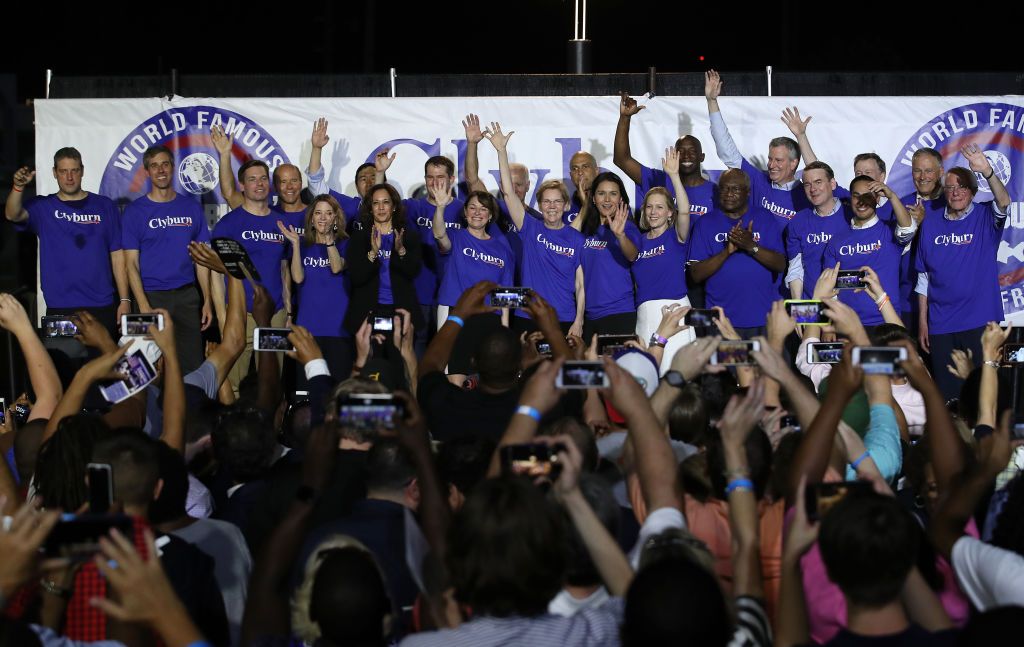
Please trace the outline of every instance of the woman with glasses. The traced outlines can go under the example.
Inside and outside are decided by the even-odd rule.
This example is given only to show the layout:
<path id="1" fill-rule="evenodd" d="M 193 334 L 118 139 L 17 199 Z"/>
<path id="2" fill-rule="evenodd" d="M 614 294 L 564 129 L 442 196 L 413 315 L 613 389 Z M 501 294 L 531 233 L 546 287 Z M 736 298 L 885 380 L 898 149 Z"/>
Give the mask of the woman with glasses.
<path id="1" fill-rule="evenodd" d="M 556 310 L 563 332 L 582 336 L 585 304 L 582 256 L 585 236 L 562 221 L 569 198 L 568 191 L 561 181 L 547 181 L 538 186 L 537 195 L 543 219 L 539 221 L 526 215 L 525 206 L 514 190 L 506 146 L 513 132 L 504 135 L 496 122 L 483 133 L 498 152 L 502 189 L 509 212 L 523 245 L 523 259 L 521 273 L 521 286 L 530 288 L 542 296 Z M 514 323 L 515 328 L 526 330 L 533 328 L 532 320 L 517 311 Z"/>
<path id="2" fill-rule="evenodd" d="M 961 148 L 960 152 L 971 168 L 954 167 L 945 174 L 942 189 L 947 203 L 942 217 L 927 217 L 921 222 L 916 267 L 919 273 L 917 292 L 925 296 L 923 316 L 927 317 L 927 343 L 932 359 L 932 373 L 946 397 L 952 397 L 959 392 L 962 381 L 945 369 L 954 349 L 971 350 L 975 358 L 982 358 L 981 337 L 986 324 L 991 321 L 999 322 L 1004 318 L 998 280 L 997 253 L 1011 200 L 1009 193 L 982 150 L 972 143 Z M 994 200 L 974 203 L 979 187 L 979 176 L 987 185 Z"/>
<path id="3" fill-rule="evenodd" d="M 349 242 L 346 230 L 346 217 L 339 203 L 333 196 L 317 195 L 306 210 L 302 237 L 294 229 L 279 222 L 279 229 L 292 246 L 290 264 L 292 279 L 297 286 L 298 303 L 297 324 L 306 328 L 319 344 L 332 375 L 340 377 L 347 376 L 351 371 L 353 356 L 351 336 L 343 325 L 348 306 L 350 289 L 345 272 L 345 256 Z M 305 382 L 304 369 L 299 365 L 297 375 L 299 389 Z"/>

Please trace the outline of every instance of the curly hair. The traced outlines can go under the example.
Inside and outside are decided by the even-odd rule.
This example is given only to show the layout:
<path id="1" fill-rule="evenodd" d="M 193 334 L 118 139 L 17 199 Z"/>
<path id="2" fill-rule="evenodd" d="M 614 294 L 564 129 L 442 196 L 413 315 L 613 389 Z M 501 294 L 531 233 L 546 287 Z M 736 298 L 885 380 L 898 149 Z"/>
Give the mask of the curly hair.
<path id="1" fill-rule="evenodd" d="M 100 439 L 109 435 L 112 431 L 101 418 L 88 414 L 77 414 L 61 420 L 55 433 L 41 445 L 37 459 L 34 480 L 35 493 L 41 497 L 46 507 L 67 510 L 76 510 L 88 500 L 88 489 L 86 483 L 87 464 L 91 461 L 94 446 Z"/>

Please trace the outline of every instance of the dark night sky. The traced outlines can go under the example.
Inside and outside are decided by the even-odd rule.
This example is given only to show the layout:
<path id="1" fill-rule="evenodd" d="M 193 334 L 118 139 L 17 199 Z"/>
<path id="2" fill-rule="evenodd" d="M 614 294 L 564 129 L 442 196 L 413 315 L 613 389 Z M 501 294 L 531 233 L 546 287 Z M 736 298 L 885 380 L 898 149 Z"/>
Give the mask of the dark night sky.
<path id="1" fill-rule="evenodd" d="M 401 73 L 557 73 L 566 71 L 566 42 L 572 35 L 572 0 L 518 0 L 492 3 L 460 0 L 445 3 L 371 2 L 283 2 L 272 11 L 256 11 L 256 2 L 215 1 L 198 3 L 107 5 L 96 15 L 86 12 L 87 3 L 72 5 L 47 4 L 38 9 L 20 9 L 20 32 L 13 14 L 5 22 L 18 34 L 5 50 L 27 52 L 25 58 L 6 57 L 0 71 L 19 72 L 19 96 L 26 98 L 41 95 L 45 68 L 63 75 L 167 74 L 172 67 L 184 73 L 385 73 L 392 65 Z M 956 18 L 951 11 L 926 10 L 933 17 L 920 29 L 910 28 L 917 21 L 896 3 L 867 5 L 859 12 L 852 3 L 839 3 L 841 14 L 821 2 L 778 2 L 751 10 L 746 3 L 653 2 L 642 0 L 592 0 L 589 4 L 587 37 L 593 41 L 593 72 L 644 72 L 651 64 L 663 72 L 697 71 L 713 66 L 722 70 L 762 70 L 768 63 L 781 70 L 892 71 L 976 70 L 1005 71 L 1022 68 L 1016 41 L 1008 32 L 997 38 L 983 25 L 984 15 Z M 1004 26 L 1016 21 L 1004 12 L 1024 13 L 1005 4 L 989 13 Z M 245 45 L 252 49 L 252 56 L 243 55 Z"/>

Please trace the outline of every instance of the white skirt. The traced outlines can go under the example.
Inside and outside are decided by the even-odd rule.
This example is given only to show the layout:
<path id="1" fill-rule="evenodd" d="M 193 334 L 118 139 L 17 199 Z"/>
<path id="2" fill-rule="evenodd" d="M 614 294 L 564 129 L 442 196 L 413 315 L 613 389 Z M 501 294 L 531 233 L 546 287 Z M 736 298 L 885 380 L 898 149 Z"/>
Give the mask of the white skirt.
<path id="1" fill-rule="evenodd" d="M 641 303 L 638 308 L 636 331 L 637 336 L 646 343 L 657 330 L 662 320 L 662 306 L 677 304 L 684 307 L 690 307 L 690 302 L 687 296 L 681 299 L 666 299 L 652 300 Z M 668 343 L 664 351 L 659 374 L 663 375 L 670 369 L 672 359 L 677 351 L 684 346 L 695 341 L 696 337 L 693 328 L 688 328 L 668 338 Z"/>

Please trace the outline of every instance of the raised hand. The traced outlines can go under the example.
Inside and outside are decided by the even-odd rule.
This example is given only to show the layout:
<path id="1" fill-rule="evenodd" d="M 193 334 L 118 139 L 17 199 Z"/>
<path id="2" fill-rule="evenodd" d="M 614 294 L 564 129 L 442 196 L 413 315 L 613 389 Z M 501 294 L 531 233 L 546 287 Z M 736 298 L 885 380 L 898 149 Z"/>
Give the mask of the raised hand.
<path id="1" fill-rule="evenodd" d="M 300 365 L 303 366 L 316 359 L 323 359 L 322 351 L 312 334 L 304 327 L 297 325 L 291 325 L 291 331 L 287 338 L 291 342 L 295 349 L 294 351 L 286 351 L 286 355 L 297 360 Z"/>
<path id="2" fill-rule="evenodd" d="M 760 350 L 751 352 L 751 355 L 760 367 L 763 373 L 774 380 L 781 382 L 783 378 L 792 372 L 787 362 L 777 350 L 763 338 L 757 338 L 760 342 Z"/>
<path id="3" fill-rule="evenodd" d="M 394 232 L 394 249 L 400 258 L 405 255 L 404 236 L 405 229 L 396 229 Z"/>
<path id="4" fill-rule="evenodd" d="M 26 166 L 23 166 L 16 171 L 13 177 L 13 184 L 16 189 L 21 190 L 32 181 L 35 175 L 35 171 Z"/>
<path id="5" fill-rule="evenodd" d="M 450 200 L 450 187 L 447 186 L 447 180 L 439 182 L 432 179 L 428 179 L 427 187 L 429 194 L 436 204 L 440 205 L 444 205 Z"/>
<path id="6" fill-rule="evenodd" d="M 0 326 L 15 333 L 23 329 L 31 329 L 32 325 L 24 308 L 21 303 L 10 294 L 4 293 L 0 295 Z"/>
<path id="7" fill-rule="evenodd" d="M 983 360 L 995 360 L 999 358 L 1000 354 L 1000 349 L 1003 345 L 1012 331 L 1013 327 L 1012 323 L 1006 330 L 1001 329 L 998 323 L 994 322 L 988 322 L 982 336 L 981 342 L 983 351 Z"/>
<path id="8" fill-rule="evenodd" d="M 625 235 L 626 224 L 629 218 L 629 211 L 628 207 L 624 201 L 620 201 L 614 213 L 610 216 L 608 224 L 612 232 L 617 238 Z"/>
<path id="9" fill-rule="evenodd" d="M 931 376 L 918 352 L 917 348 L 908 340 L 890 341 L 889 346 L 906 348 L 907 354 L 907 359 L 900 362 L 900 367 L 906 375 L 911 385 L 919 391 L 923 391 L 923 386 L 932 381 Z M 831 387 L 831 377 L 830 379 L 830 389 Z"/>
<path id="10" fill-rule="evenodd" d="M 877 300 L 884 292 L 879 278 L 876 272 L 869 266 L 864 266 L 860 268 L 865 273 L 864 280 L 867 286 L 865 289 L 872 298 L 873 300 Z"/>
<path id="11" fill-rule="evenodd" d="M 673 147 L 667 147 L 665 153 L 665 155 L 662 159 L 662 165 L 665 172 L 670 176 L 678 175 L 679 171 L 679 152 Z"/>
<path id="12" fill-rule="evenodd" d="M 853 309 L 838 300 L 829 300 L 824 303 L 825 311 L 839 334 L 844 335 L 858 344 L 865 345 L 869 344 L 867 334 L 859 317 Z"/>
<path id="13" fill-rule="evenodd" d="M 688 381 L 696 378 L 706 367 L 711 357 L 715 352 L 722 337 L 717 335 L 708 337 L 699 338 L 695 341 L 680 348 L 672 359 L 671 369 L 680 372 Z"/>
<path id="14" fill-rule="evenodd" d="M 196 264 L 207 268 L 221 274 L 228 274 L 227 270 L 223 262 L 213 249 L 208 245 L 196 242 L 189 242 L 188 247 L 189 255 Z"/>
<path id="15" fill-rule="evenodd" d="M 964 350 L 958 349 L 954 349 L 951 354 L 952 364 L 947 364 L 947 370 L 956 377 L 960 379 L 966 380 L 974 368 L 973 357 L 973 353 L 971 349 Z"/>
<path id="16" fill-rule="evenodd" d="M 228 154 L 231 152 L 233 145 L 233 136 L 227 136 L 224 130 L 221 126 L 215 125 L 211 127 L 211 137 L 214 148 L 222 155 Z"/>
<path id="17" fill-rule="evenodd" d="M 467 141 L 471 143 L 478 143 L 485 137 L 480 127 L 480 121 L 478 116 L 471 113 L 466 116 L 465 120 L 462 121 Z"/>
<path id="18" fill-rule="evenodd" d="M 682 306 L 679 304 L 668 304 L 661 307 L 662 314 L 662 318 L 656 331 L 659 336 L 669 338 L 690 327 L 681 323 L 691 308 L 687 306 Z"/>
<path id="19" fill-rule="evenodd" d="M 381 247 L 382 235 L 380 230 L 375 223 L 371 231 L 371 247 L 370 251 L 373 257 L 377 259 Z"/>
<path id="20" fill-rule="evenodd" d="M 362 367 L 371 355 L 371 347 L 372 325 L 369 319 L 365 319 L 358 330 L 354 338 L 356 352 L 356 356 L 354 364 L 357 367 Z"/>
<path id="21" fill-rule="evenodd" d="M 716 326 L 723 339 L 737 341 L 741 339 L 740 335 L 736 332 L 731 322 L 725 314 L 724 309 L 720 306 L 715 306 L 713 309 L 719 313 L 717 317 L 713 318 L 713 322 Z"/>
<path id="22" fill-rule="evenodd" d="M 278 229 L 287 240 L 294 245 L 299 244 L 300 240 L 300 236 L 293 226 L 289 225 L 285 225 L 282 221 L 278 220 L 277 223 Z"/>
<path id="23" fill-rule="evenodd" d="M 918 225 L 922 222 L 925 216 L 925 209 L 920 196 L 918 194 L 916 203 L 912 205 L 904 205 L 909 214 Z"/>
<path id="24" fill-rule="evenodd" d="M 524 309 L 528 312 L 531 318 L 539 327 L 543 328 L 542 323 L 546 321 L 549 327 L 558 327 L 559 323 L 556 310 L 537 292 L 532 291 Z"/>
<path id="25" fill-rule="evenodd" d="M 708 101 L 715 101 L 720 95 L 722 87 L 722 82 L 719 73 L 714 70 L 710 70 L 705 73 L 705 96 Z"/>
<path id="26" fill-rule="evenodd" d="M 878 195 L 884 195 L 891 200 L 895 200 L 899 198 L 890 187 L 884 183 L 879 181 L 874 181 L 869 184 L 868 190 L 872 193 Z"/>
<path id="27" fill-rule="evenodd" d="M 629 96 L 628 92 L 622 91 L 620 93 L 620 116 L 631 117 L 647 107 L 645 106 L 639 106 L 636 100 Z"/>
<path id="28" fill-rule="evenodd" d="M 807 125 L 811 121 L 812 117 L 808 116 L 807 118 L 802 120 L 798 108 L 794 107 L 785 109 L 782 114 L 781 119 L 787 126 L 793 135 L 797 137 L 805 134 Z"/>
<path id="29" fill-rule="evenodd" d="M 325 147 L 329 141 L 328 131 L 328 122 L 326 118 L 320 117 L 314 123 L 311 138 L 311 145 L 315 148 L 321 149 Z"/>
<path id="30" fill-rule="evenodd" d="M 967 144 L 960 149 L 961 154 L 968 160 L 971 170 L 984 176 L 989 176 L 993 170 L 991 164 L 980 148 L 975 144 Z"/>
<path id="31" fill-rule="evenodd" d="M 0 533 L 0 554 L 4 554 L 4 559 L 0 561 L 0 592 L 9 600 L 19 587 L 33 576 L 38 576 L 37 570 L 40 547 L 60 518 L 60 510 L 51 510 L 40 513 L 35 505 L 27 503 L 20 507 L 13 517 L 8 517 L 10 526 Z"/>
<path id="32" fill-rule="evenodd" d="M 505 151 L 507 146 L 507 142 L 514 133 L 514 130 L 504 135 L 498 122 L 491 122 L 491 126 L 483 131 L 483 136 L 488 139 L 497 152 Z"/>
<path id="33" fill-rule="evenodd" d="M 114 370 L 114 368 L 127 351 L 131 344 L 126 344 L 125 346 L 116 348 L 92 360 L 81 367 L 76 375 L 87 379 L 89 383 L 104 379 L 124 379 L 126 376 Z"/>
<path id="34" fill-rule="evenodd" d="M 469 288 L 462 293 L 451 310 L 451 314 L 465 319 L 478 314 L 490 313 L 500 311 L 500 309 L 494 308 L 486 304 L 487 295 L 493 290 L 498 287 L 496 283 L 489 281 L 480 281 Z"/>
<path id="35" fill-rule="evenodd" d="M 275 308 L 275 304 L 268 292 L 262 285 L 253 283 L 252 316 L 258 326 L 263 327 L 271 327 Z"/>
<path id="36" fill-rule="evenodd" d="M 749 388 L 745 396 L 733 395 L 716 425 L 720 432 L 723 445 L 734 447 L 743 447 L 747 437 L 760 421 L 764 412 L 764 401 L 765 383 L 763 379 L 757 379 Z"/>
<path id="37" fill-rule="evenodd" d="M 167 355 L 176 353 L 176 349 L 172 317 L 168 311 L 162 308 L 156 308 L 151 312 L 162 315 L 164 322 L 164 327 L 161 331 L 156 324 L 148 326 L 147 334 L 157 345 L 163 354 Z"/>
<path id="38" fill-rule="evenodd" d="M 102 352 L 106 352 L 116 349 L 116 345 L 111 337 L 107 327 L 101 324 L 93 315 L 86 311 L 80 311 L 75 314 L 76 324 L 79 334 L 74 337 L 81 343 L 86 346 L 99 349 Z"/>
<path id="39" fill-rule="evenodd" d="M 796 324 L 794 318 L 786 311 L 784 301 L 778 300 L 773 303 L 770 311 L 766 320 L 766 336 L 775 349 L 782 346 L 785 342 L 786 337 L 796 330 Z"/>
<path id="40" fill-rule="evenodd" d="M 564 361 L 563 357 L 543 361 L 523 387 L 520 399 L 520 404 L 530 406 L 543 413 L 548 411 L 555 406 L 560 398 L 565 391 L 555 386 L 555 379 Z"/>
<path id="41" fill-rule="evenodd" d="M 378 151 L 375 157 L 374 164 L 376 172 L 383 173 L 387 171 L 396 158 L 397 154 L 392 152 L 389 157 L 390 148 L 385 148 L 379 151 Z"/>
<path id="42" fill-rule="evenodd" d="M 841 262 L 837 262 L 834 267 L 823 267 L 822 271 L 815 285 L 813 292 L 813 299 L 829 299 L 837 294 L 836 283 Z"/>

